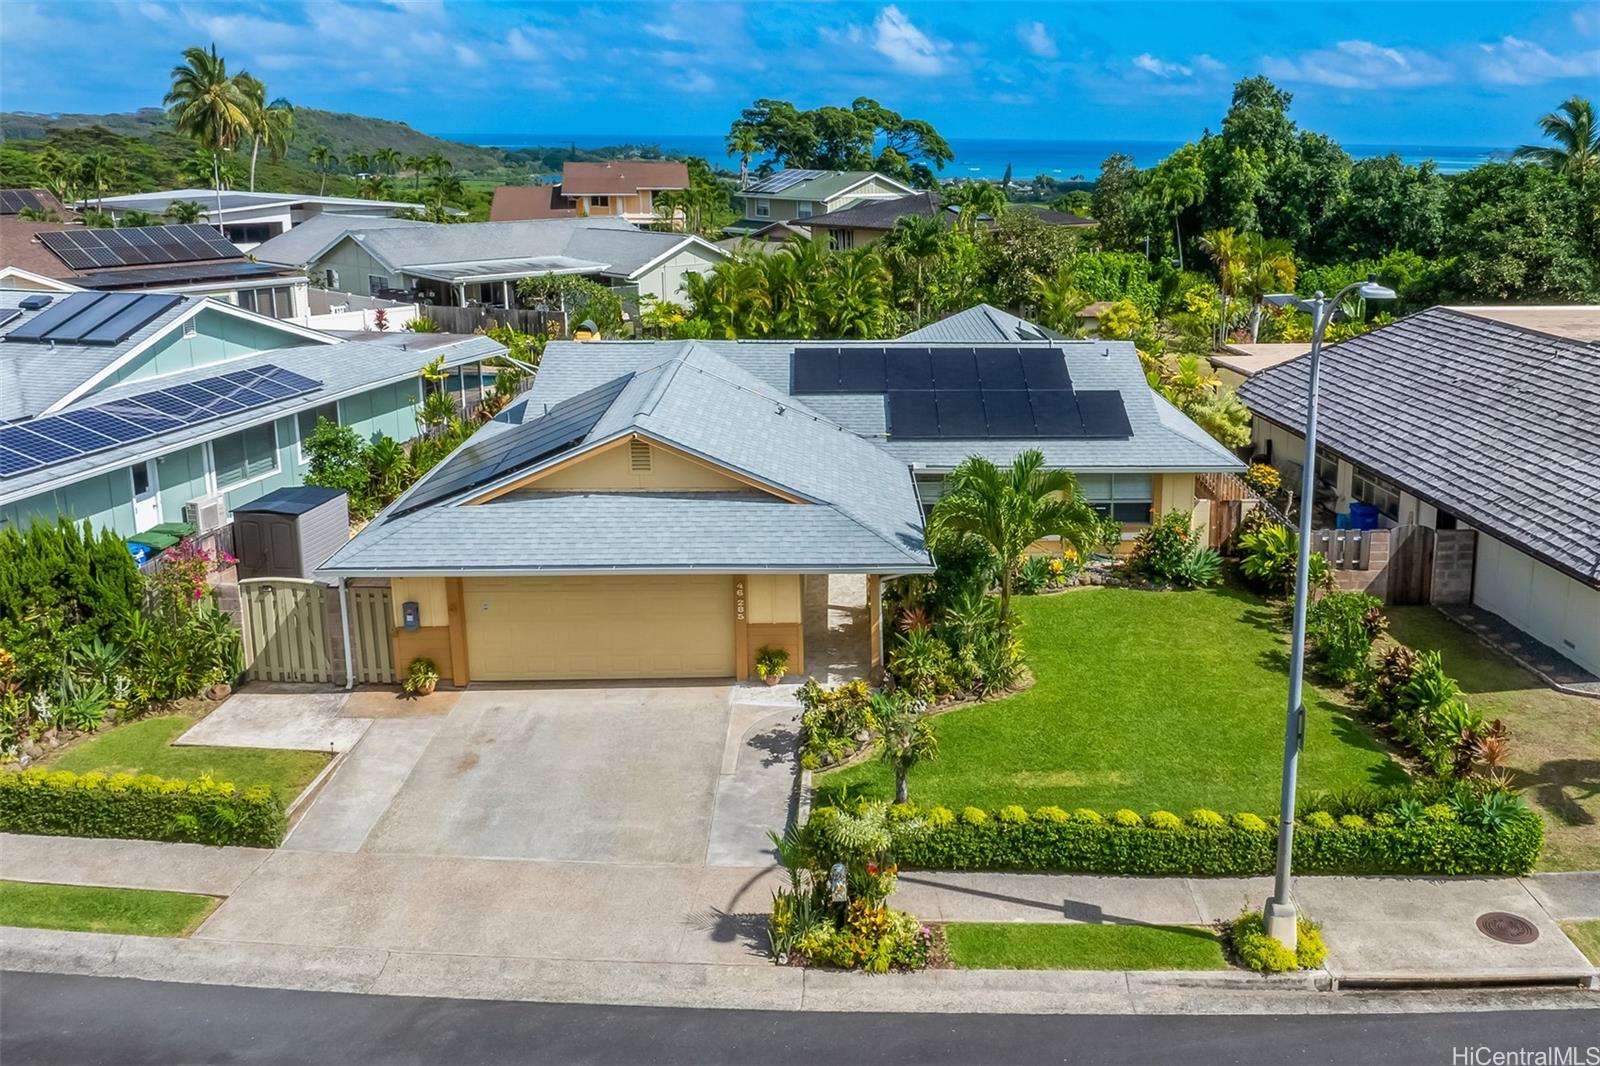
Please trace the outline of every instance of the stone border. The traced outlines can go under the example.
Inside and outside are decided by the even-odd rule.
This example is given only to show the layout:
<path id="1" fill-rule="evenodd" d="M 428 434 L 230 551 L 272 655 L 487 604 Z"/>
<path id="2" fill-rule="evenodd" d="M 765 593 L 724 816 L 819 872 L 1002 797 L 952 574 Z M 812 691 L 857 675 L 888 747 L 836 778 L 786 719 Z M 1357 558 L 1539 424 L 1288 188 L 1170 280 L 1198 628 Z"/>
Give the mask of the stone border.
<path id="1" fill-rule="evenodd" d="M 1600 692 L 1576 688 L 1555 680 L 1534 662 L 1519 651 L 1507 645 L 1492 633 L 1481 631 L 1451 611 L 1437 604 L 1433 607 L 1449 621 L 1481 642 L 1510 659 L 1554 691 L 1564 694 L 1594 700 L 1600 700 Z"/>

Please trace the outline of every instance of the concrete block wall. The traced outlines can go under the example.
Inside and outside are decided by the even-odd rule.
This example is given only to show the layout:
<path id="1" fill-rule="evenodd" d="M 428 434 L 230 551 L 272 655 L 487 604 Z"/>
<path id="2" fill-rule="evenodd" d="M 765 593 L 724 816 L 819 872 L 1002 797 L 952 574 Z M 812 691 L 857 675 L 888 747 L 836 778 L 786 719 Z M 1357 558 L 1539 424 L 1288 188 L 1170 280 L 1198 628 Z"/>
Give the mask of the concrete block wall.
<path id="1" fill-rule="evenodd" d="M 1434 604 L 1466 604 L 1471 602 L 1476 550 L 1476 532 L 1469 529 L 1437 530 L 1431 578 L 1430 602 Z"/>

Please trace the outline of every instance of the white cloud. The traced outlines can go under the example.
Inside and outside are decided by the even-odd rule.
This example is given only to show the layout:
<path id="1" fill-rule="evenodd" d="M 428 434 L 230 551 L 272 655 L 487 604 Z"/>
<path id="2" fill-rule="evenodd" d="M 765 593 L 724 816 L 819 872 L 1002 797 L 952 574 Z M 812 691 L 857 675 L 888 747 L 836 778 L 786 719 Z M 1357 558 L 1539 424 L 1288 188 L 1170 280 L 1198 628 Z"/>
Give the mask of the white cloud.
<path id="1" fill-rule="evenodd" d="M 664 22 L 648 23 L 643 26 L 645 32 L 660 39 L 675 42 L 687 42 L 690 38 L 687 32 L 676 25 Z"/>
<path id="2" fill-rule="evenodd" d="M 703 93 L 712 91 L 717 87 L 714 79 L 708 74 L 702 70 L 693 70 L 686 72 L 685 76 L 675 82 L 674 87 L 684 92 L 697 93 Z"/>
<path id="3" fill-rule="evenodd" d="M 483 60 L 480 54 L 475 50 L 463 44 L 456 44 L 453 49 L 454 54 L 457 60 L 462 66 L 475 67 L 482 65 Z"/>
<path id="4" fill-rule="evenodd" d="M 1194 57 L 1193 62 L 1196 69 L 1206 73 L 1217 74 L 1222 72 L 1226 69 L 1225 64 L 1208 54 L 1201 54 Z"/>
<path id="5" fill-rule="evenodd" d="M 1160 78 L 1187 77 L 1192 75 L 1193 71 L 1191 67 L 1179 63 L 1162 60 L 1155 57 L 1149 53 L 1143 53 L 1133 58 L 1133 65 L 1139 69 Z"/>
<path id="6" fill-rule="evenodd" d="M 1558 57 L 1539 44 L 1507 35 L 1496 44 L 1480 46 L 1478 69 L 1484 80 L 1494 83 L 1517 85 L 1533 85 L 1559 78 L 1600 77 L 1600 49 Z"/>
<path id="7" fill-rule="evenodd" d="M 1582 36 L 1600 37 L 1600 4 L 1579 7 L 1573 11 L 1572 16 L 1573 27 Z"/>
<path id="8" fill-rule="evenodd" d="M 928 76 L 940 74 L 945 66 L 943 55 L 949 48 L 948 43 L 934 40 L 916 26 L 895 6 L 891 5 L 880 11 L 873 25 L 872 47 L 898 69 L 906 73 Z"/>
<path id="9" fill-rule="evenodd" d="M 1060 53 L 1056 42 L 1042 21 L 1034 21 L 1030 23 L 1020 23 L 1016 28 L 1017 36 L 1026 50 L 1034 56 L 1042 58 L 1056 58 Z"/>
<path id="10" fill-rule="evenodd" d="M 541 51 L 521 28 L 513 28 L 505 37 L 504 46 L 506 51 L 512 58 L 523 61 L 534 61 L 541 58 Z"/>
<path id="11" fill-rule="evenodd" d="M 1444 62 L 1422 51 L 1384 46 L 1362 40 L 1339 41 L 1334 48 L 1310 51 L 1297 58 L 1267 57 L 1262 61 L 1262 73 L 1273 79 L 1289 82 L 1302 82 L 1346 89 L 1380 89 L 1403 88 L 1437 84 L 1450 79 L 1450 69 Z"/>

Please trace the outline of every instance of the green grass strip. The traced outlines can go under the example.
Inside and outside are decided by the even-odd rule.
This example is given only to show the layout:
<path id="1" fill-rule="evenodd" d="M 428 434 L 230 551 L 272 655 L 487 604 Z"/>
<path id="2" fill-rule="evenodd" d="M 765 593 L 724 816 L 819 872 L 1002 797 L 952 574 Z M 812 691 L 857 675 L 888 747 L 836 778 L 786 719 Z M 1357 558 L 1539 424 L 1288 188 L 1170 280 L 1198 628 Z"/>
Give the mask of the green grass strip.
<path id="1" fill-rule="evenodd" d="M 958 968 L 985 969 L 1177 970 L 1222 970 L 1228 968 L 1219 938 L 1211 930 L 1181 926 L 1054 923 L 952 923 L 945 926 L 952 963 Z"/>
<path id="2" fill-rule="evenodd" d="M 7 881 L 0 881 L 0 925 L 89 932 L 159 936 L 187 936 L 222 902 L 217 897 L 178 892 Z"/>
<path id="3" fill-rule="evenodd" d="M 1568 937 L 1590 961 L 1600 967 L 1600 919 L 1563 922 L 1561 927 Z"/>

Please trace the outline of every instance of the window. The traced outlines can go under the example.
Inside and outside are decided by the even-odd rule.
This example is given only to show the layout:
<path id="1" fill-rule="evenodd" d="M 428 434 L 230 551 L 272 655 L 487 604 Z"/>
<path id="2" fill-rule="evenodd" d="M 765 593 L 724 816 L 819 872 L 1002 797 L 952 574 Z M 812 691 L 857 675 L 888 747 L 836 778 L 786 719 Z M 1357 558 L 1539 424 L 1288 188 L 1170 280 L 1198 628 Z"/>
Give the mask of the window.
<path id="1" fill-rule="evenodd" d="M 197 326 L 194 318 L 192 317 L 183 322 L 182 336 L 186 338 L 197 336 Z"/>
<path id="2" fill-rule="evenodd" d="M 368 283 L 369 295 L 378 295 L 382 289 L 389 288 L 389 278 L 385 275 L 368 275 L 367 279 Z"/>
<path id="3" fill-rule="evenodd" d="M 294 316 L 293 289 L 289 286 L 274 286 L 264 288 L 240 290 L 237 295 L 238 305 L 242 308 L 271 318 L 286 319 Z"/>
<path id="4" fill-rule="evenodd" d="M 797 218 L 807 218 L 813 216 L 813 204 L 810 202 L 802 201 L 797 206 Z"/>
<path id="5" fill-rule="evenodd" d="M 216 484 L 219 489 L 231 488 L 266 476 L 278 470 L 278 450 L 275 424 L 268 422 L 211 441 L 212 463 Z"/>
<path id="6" fill-rule="evenodd" d="M 846 229 L 831 229 L 829 233 L 829 246 L 832 251 L 848 251 L 854 249 L 854 231 Z"/>
<path id="7" fill-rule="evenodd" d="M 766 199 L 756 199 L 753 203 L 753 213 L 755 218 L 767 218 L 770 214 L 770 201 Z"/>
<path id="8" fill-rule="evenodd" d="M 590 207 L 610 207 L 609 195 L 596 195 L 589 198 Z"/>
<path id="9" fill-rule="evenodd" d="M 1152 477 L 1147 474 L 1084 474 L 1078 477 L 1079 485 L 1086 501 L 1102 516 L 1108 515 L 1122 523 L 1149 523 L 1153 506 Z"/>
<path id="10" fill-rule="evenodd" d="M 1377 506 L 1380 512 L 1392 518 L 1396 517 L 1398 512 L 1399 492 L 1396 486 L 1369 470 L 1356 465 L 1353 472 L 1351 496 L 1356 500 Z"/>
<path id="11" fill-rule="evenodd" d="M 298 412 L 297 418 L 298 448 L 299 459 L 304 464 L 308 459 L 304 444 L 320 422 L 324 420 L 337 425 L 339 421 L 338 405 L 336 401 Z"/>

